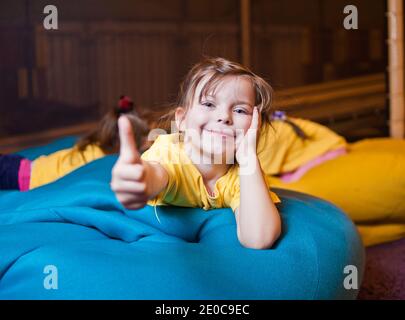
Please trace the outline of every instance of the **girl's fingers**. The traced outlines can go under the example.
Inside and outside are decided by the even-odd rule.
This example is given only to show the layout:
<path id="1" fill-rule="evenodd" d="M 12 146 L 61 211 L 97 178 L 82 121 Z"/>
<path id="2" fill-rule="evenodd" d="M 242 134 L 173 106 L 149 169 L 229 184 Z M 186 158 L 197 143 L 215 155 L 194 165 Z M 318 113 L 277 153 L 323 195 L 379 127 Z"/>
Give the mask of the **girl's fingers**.
<path id="1" fill-rule="evenodd" d="M 143 208 L 143 207 L 147 204 L 142 202 L 140 203 L 128 204 L 130 205 L 126 206 L 126 208 L 131 210 L 135 210 Z"/>
<path id="2" fill-rule="evenodd" d="M 120 164 L 114 167 L 113 170 L 113 176 L 117 179 L 128 181 L 140 181 L 144 178 L 145 174 L 145 167 L 142 165 L 136 164 L 132 164 L 120 163 Z"/>
<path id="3" fill-rule="evenodd" d="M 259 123 L 259 115 L 258 108 L 256 107 L 254 107 L 251 123 L 250 128 L 248 129 L 256 130 L 258 129 Z"/>
<path id="4" fill-rule="evenodd" d="M 119 201 L 124 207 L 129 209 L 135 207 L 133 206 L 138 206 L 142 207 L 147 203 L 148 199 L 145 197 L 139 196 L 135 197 L 133 193 L 119 193 L 118 195 L 117 193 L 117 198 Z"/>
<path id="5" fill-rule="evenodd" d="M 146 191 L 146 183 L 142 182 L 139 182 L 129 181 L 120 180 L 116 182 L 112 181 L 111 186 L 112 190 L 116 193 L 128 193 L 133 195 L 134 197 L 141 196 L 145 195 Z"/>

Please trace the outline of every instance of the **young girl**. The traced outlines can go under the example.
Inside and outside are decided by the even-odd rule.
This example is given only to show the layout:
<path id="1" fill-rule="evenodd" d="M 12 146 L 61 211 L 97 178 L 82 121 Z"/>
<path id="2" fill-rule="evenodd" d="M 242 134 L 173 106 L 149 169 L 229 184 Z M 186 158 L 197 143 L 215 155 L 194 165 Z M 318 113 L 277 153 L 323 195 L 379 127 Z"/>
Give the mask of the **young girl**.
<path id="1" fill-rule="evenodd" d="M 171 113 L 175 119 L 176 125 L 180 132 L 160 135 L 149 149 L 140 156 L 127 117 L 119 118 L 120 148 L 120 155 L 113 169 L 111 186 L 118 199 L 127 209 L 139 209 L 147 204 L 156 205 L 173 205 L 195 207 L 200 207 L 206 210 L 213 208 L 231 207 L 235 214 L 237 225 L 237 236 L 242 245 L 249 248 L 262 249 L 271 247 L 281 234 L 281 219 L 275 204 L 280 201 L 276 194 L 270 191 L 268 180 L 262 173 L 256 150 L 256 138 L 263 123 L 268 123 L 271 109 L 271 86 L 261 78 L 239 64 L 220 58 L 207 58 L 192 68 L 181 86 L 176 108 Z"/>
<path id="2" fill-rule="evenodd" d="M 108 154 L 118 153 L 119 148 L 119 139 L 117 122 L 120 115 L 125 114 L 135 132 L 138 144 L 142 145 L 145 137 L 148 131 L 148 128 L 144 121 L 140 119 L 135 110 L 134 105 L 130 98 L 122 96 L 118 104 L 103 117 L 96 129 L 79 140 L 74 147 L 56 152 L 46 156 L 42 156 L 32 161 L 29 160 L 19 155 L 0 155 L 0 189 L 11 189 L 25 191 L 38 187 L 56 180 L 81 166 Z"/>

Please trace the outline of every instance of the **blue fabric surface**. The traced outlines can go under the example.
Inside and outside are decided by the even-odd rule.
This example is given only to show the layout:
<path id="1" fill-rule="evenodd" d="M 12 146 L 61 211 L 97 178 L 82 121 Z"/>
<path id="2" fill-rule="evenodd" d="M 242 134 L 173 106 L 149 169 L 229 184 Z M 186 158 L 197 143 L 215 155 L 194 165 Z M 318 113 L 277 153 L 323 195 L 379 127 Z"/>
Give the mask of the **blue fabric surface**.
<path id="1" fill-rule="evenodd" d="M 355 265 L 358 269 L 359 287 L 362 279 L 364 267 L 364 249 L 354 225 L 338 208 L 322 200 L 306 195 L 285 190 L 275 190 L 283 202 L 279 207 L 283 219 L 283 235 L 271 250 L 255 250 L 242 247 L 237 239 L 235 218 L 230 208 L 207 211 L 196 208 L 158 207 L 159 223 L 151 206 L 138 210 L 126 210 L 119 204 L 110 188 L 111 170 L 117 156 L 107 156 L 83 167 L 55 182 L 28 192 L 0 192 L 0 299 L 355 299 L 359 290 L 346 290 L 343 285 L 345 265 Z M 44 268 L 49 265 L 56 266 L 58 273 L 58 289 L 45 289 L 44 284 L 45 277 Z M 42 153 L 40 147 L 23 153 L 34 158 Z M 57 148 L 59 143 L 54 143 L 53 148 Z"/>
<path id="2" fill-rule="evenodd" d="M 30 148 L 25 149 L 18 152 L 17 153 L 22 156 L 28 159 L 32 160 L 42 155 L 48 155 L 58 150 L 60 150 L 72 147 L 75 142 L 77 141 L 78 137 L 76 136 L 68 136 L 63 138 L 57 139 L 47 144 L 41 146 Z"/>

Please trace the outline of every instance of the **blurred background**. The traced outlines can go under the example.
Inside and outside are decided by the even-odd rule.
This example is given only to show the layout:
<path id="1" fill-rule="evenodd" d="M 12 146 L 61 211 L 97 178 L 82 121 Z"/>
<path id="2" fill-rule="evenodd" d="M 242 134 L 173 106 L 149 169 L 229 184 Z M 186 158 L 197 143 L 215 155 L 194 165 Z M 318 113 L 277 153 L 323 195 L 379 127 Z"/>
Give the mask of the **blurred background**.
<path id="1" fill-rule="evenodd" d="M 140 108 L 154 110 L 175 99 L 180 81 L 190 67 L 204 55 L 221 56 L 243 63 L 267 80 L 275 89 L 275 108 L 286 110 L 292 115 L 314 120 L 328 126 L 353 142 L 364 137 L 389 136 L 389 116 L 387 74 L 388 59 L 387 38 L 387 5 L 385 0 L 353 0 L 349 2 L 341 0 L 73 0 L 1 0 L 0 5 L 0 152 L 11 152 L 20 148 L 43 143 L 63 135 L 80 134 L 90 129 L 103 113 L 116 103 L 121 94 L 129 95 Z M 345 15 L 342 10 L 348 3 L 358 8 L 358 30 L 347 30 L 342 26 Z M 49 3 L 58 8 L 58 30 L 46 30 L 43 25 L 44 8 Z"/>

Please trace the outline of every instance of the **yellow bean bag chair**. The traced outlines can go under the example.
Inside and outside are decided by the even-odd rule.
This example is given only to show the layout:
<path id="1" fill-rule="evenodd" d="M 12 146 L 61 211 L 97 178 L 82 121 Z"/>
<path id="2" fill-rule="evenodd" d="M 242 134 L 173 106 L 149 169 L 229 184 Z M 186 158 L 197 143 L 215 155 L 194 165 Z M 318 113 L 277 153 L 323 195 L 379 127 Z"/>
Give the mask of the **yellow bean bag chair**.
<path id="1" fill-rule="evenodd" d="M 271 125 L 263 125 L 258 144 L 258 154 L 263 171 L 270 177 L 274 187 L 288 189 L 307 193 L 330 201 L 345 211 L 356 224 L 366 246 L 394 240 L 405 237 L 405 140 L 398 140 L 386 138 L 367 139 L 351 144 L 346 143 L 345 139 L 327 128 L 308 120 L 289 118 L 296 124 L 308 135 L 309 139 L 303 140 L 296 135 L 291 126 L 282 121 L 274 121 Z M 307 171 L 297 182 L 284 182 L 278 175 L 293 171 L 309 161 L 329 151 L 346 146 L 347 153 L 336 158 L 325 162 Z"/>

